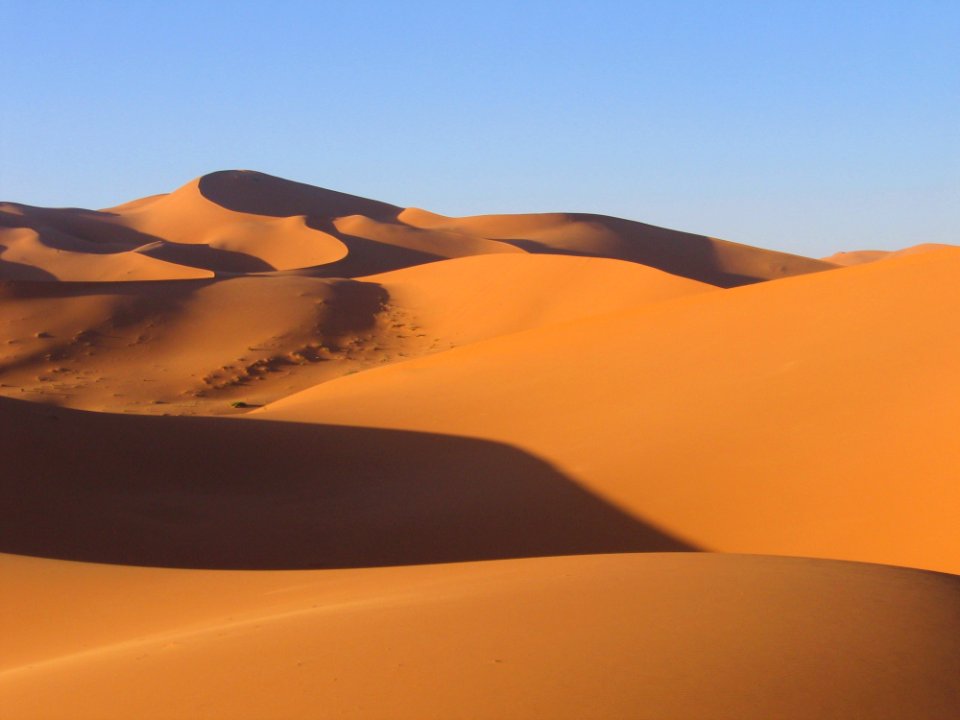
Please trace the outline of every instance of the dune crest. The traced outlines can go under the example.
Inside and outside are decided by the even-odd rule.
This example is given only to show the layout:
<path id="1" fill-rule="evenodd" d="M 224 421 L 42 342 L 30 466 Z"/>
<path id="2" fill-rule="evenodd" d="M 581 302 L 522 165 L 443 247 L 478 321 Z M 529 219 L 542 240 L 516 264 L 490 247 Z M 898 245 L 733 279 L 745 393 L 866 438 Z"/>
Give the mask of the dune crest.
<path id="1" fill-rule="evenodd" d="M 458 218 L 448 218 L 418 210 L 401 212 L 399 219 L 416 227 L 480 235 L 514 245 L 532 253 L 552 253 L 613 258 L 639 263 L 720 287 L 731 287 L 788 276 L 826 270 L 835 267 L 832 263 L 743 245 L 731 242 L 617 218 L 579 213 L 566 214 L 494 215 Z"/>
<path id="2" fill-rule="evenodd" d="M 11 240 L 16 229 L 31 228 L 70 252 L 86 254 L 83 268 L 69 258 L 48 258 L 37 248 L 16 253 L 15 263 L 34 264 L 61 280 L 165 280 L 199 276 L 197 270 L 229 275 L 313 269 L 327 276 L 354 277 L 409 267 L 442 259 L 489 253 L 544 253 L 614 258 L 646 265 L 703 282 L 726 287 L 833 268 L 834 264 L 605 216 L 578 214 L 509 215 L 451 218 L 298 183 L 257 172 L 236 170 L 215 172 L 196 179 L 167 195 L 156 195 L 98 211 L 36 208 L 8 203 L 0 205 L 0 246 Z M 24 275 L 0 264 L 0 279 L 18 279 Z M 183 268 L 146 263 L 135 251 Z"/>

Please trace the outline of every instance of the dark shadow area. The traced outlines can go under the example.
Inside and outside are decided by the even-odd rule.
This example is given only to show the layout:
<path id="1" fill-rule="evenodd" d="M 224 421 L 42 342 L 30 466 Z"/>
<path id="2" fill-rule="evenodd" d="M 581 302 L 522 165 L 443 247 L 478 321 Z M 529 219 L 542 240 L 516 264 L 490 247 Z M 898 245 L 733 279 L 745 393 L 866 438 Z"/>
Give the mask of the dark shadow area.
<path id="1" fill-rule="evenodd" d="M 169 241 L 160 241 L 149 247 L 142 250 L 142 254 L 179 265 L 209 270 L 218 273 L 253 273 L 274 271 L 276 268 L 260 258 L 245 253 L 215 248 L 205 244 L 197 244 L 177 243 Z"/>
<path id="2" fill-rule="evenodd" d="M 59 227 L 36 225 L 30 228 L 36 232 L 41 245 L 56 250 L 74 253 L 82 253 L 92 255 L 111 255 L 126 252 L 137 246 L 127 242 L 119 242 L 105 239 L 109 234 L 110 228 L 106 228 L 108 232 L 104 233 L 100 240 L 93 240 L 64 230 Z"/>
<path id="3" fill-rule="evenodd" d="M 215 248 L 205 244 L 178 243 L 132 229 L 112 221 L 115 215 L 110 213 L 72 209 L 53 209 L 22 206 L 28 214 L 20 215 L 0 212 L 0 227 L 27 228 L 37 231 L 42 245 L 62 251 L 100 255 L 114 254 L 142 248 L 142 254 L 161 260 L 185 266 L 208 270 L 218 273 L 250 273 L 275 271 L 274 267 L 262 259 L 245 253 Z M 8 279 L 20 279 L 7 274 Z M 51 275 L 49 279 L 57 279 Z"/>
<path id="4" fill-rule="evenodd" d="M 207 199 L 227 209 L 240 212 L 277 217 L 301 215 L 312 216 L 339 217 L 361 214 L 379 220 L 395 220 L 402 208 L 390 204 L 297 182 L 253 171 L 229 170 L 216 172 L 203 176 L 199 182 L 199 191 Z"/>
<path id="5" fill-rule="evenodd" d="M 733 254 L 721 261 L 717 253 L 717 241 L 708 237 L 614 217 L 587 215 L 573 215 L 577 221 L 598 223 L 625 239 L 627 252 L 625 259 L 659 269 L 664 271 L 724 288 L 729 288 L 763 281 L 769 278 L 765 275 L 757 274 L 755 269 Z M 747 253 L 777 255 L 772 252 L 757 248 L 743 248 Z"/>
<path id="6" fill-rule="evenodd" d="M 321 327 L 323 337 L 335 340 L 341 337 L 372 329 L 376 324 L 377 315 L 385 309 L 390 297 L 388 291 L 381 284 L 345 279 L 327 280 L 333 292 L 332 296 L 328 301 L 329 312 L 325 314 Z"/>
<path id="7" fill-rule="evenodd" d="M 738 287 L 764 281 L 758 278 L 717 271 L 703 271 L 703 268 L 691 267 L 683 263 L 675 262 L 671 259 L 664 262 L 652 257 L 647 253 L 631 250 L 619 256 L 614 254 L 593 253 L 565 248 L 557 248 L 535 240 L 511 240 L 499 238 L 499 242 L 507 243 L 533 254 L 554 255 L 572 255 L 576 257 L 611 257 L 655 268 L 672 274 L 724 288 Z M 638 261 L 637 256 L 645 258 Z M 684 254 L 690 254 L 689 250 Z"/>
<path id="8" fill-rule="evenodd" d="M 588 492 L 543 461 L 506 445 L 461 437 L 399 431 L 238 419 L 129 416 L 64 410 L 0 398 L 0 452 L 5 461 L 0 487 L 0 551 L 53 558 L 140 565 L 204 568 L 341 568 L 591 553 L 691 550 L 695 549 L 626 514 Z"/>
<path id="9" fill-rule="evenodd" d="M 331 222 L 318 219 L 308 221 L 308 226 L 326 232 L 344 243 L 348 251 L 347 256 L 340 260 L 327 264 L 310 268 L 309 272 L 310 276 L 331 278 L 335 277 L 350 278 L 376 274 L 448 259 L 442 256 L 342 233 Z"/>
<path id="10" fill-rule="evenodd" d="M 219 281 L 210 277 L 203 279 L 180 279 L 156 281 L 152 280 L 130 281 L 58 281 L 54 283 L 41 280 L 35 281 L 7 281 L 0 278 L 0 299 L 20 299 L 59 298 L 67 299 L 71 297 L 109 295 L 137 298 L 141 297 L 174 295 L 192 292 Z"/>
<path id="11" fill-rule="evenodd" d="M 597 253 L 554 247 L 535 240 L 518 240 L 498 238 L 498 241 L 520 248 L 534 254 L 553 255 L 572 255 L 578 257 L 611 257 L 655 268 L 672 274 L 724 288 L 738 287 L 742 285 L 751 285 L 764 279 L 713 270 L 707 270 L 702 267 L 692 267 L 680 262 L 675 262 L 672 258 L 665 261 L 654 257 L 648 252 L 633 250 L 618 255 L 602 253 Z M 688 247 L 683 254 L 688 255 L 692 254 Z"/>
<path id="12" fill-rule="evenodd" d="M 77 251 L 71 239 L 81 240 L 85 245 L 82 251 L 94 254 L 109 254 L 126 251 L 163 240 L 162 238 L 130 228 L 116 222 L 114 213 L 72 208 L 49 208 L 21 205 L 16 205 L 24 214 L 19 214 L 0 212 L 0 227 L 24 227 L 32 229 L 40 234 L 44 243 L 56 249 Z"/>
<path id="13" fill-rule="evenodd" d="M 552 254 L 619 259 L 655 268 L 672 274 L 725 288 L 735 287 L 787 276 L 832 269 L 833 265 L 817 260 L 766 249 L 737 244 L 709 237 L 609 216 L 583 213 L 553 213 L 537 215 L 497 216 L 496 231 L 484 235 L 490 239 L 513 245 L 531 253 Z M 471 218 L 464 218 L 465 226 L 469 227 Z M 458 219 L 452 219 L 453 227 L 457 228 Z"/>
<path id="14" fill-rule="evenodd" d="M 673 274 L 724 288 L 734 287 L 763 281 L 767 278 L 721 269 L 716 253 L 715 242 L 710 238 L 612 217 L 571 213 L 570 221 L 596 226 L 606 237 L 592 243 L 593 249 L 564 248 L 559 232 L 554 239 L 557 244 L 531 239 L 497 237 L 498 241 L 513 245 L 533 254 L 548 254 L 616 258 L 648 266 Z M 571 224 L 571 233 L 582 233 L 582 227 Z"/>

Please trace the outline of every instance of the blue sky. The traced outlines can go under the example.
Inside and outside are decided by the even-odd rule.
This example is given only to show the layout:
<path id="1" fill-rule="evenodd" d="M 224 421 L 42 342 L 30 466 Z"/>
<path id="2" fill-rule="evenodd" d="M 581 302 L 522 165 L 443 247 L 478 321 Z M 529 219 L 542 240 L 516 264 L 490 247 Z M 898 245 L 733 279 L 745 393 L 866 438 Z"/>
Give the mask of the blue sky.
<path id="1" fill-rule="evenodd" d="M 921 242 L 960 242 L 960 1 L 857 1 L 485 2 L 236 2 L 0 0 L 5 35 L 0 60 L 0 198 L 33 204 L 101 207 L 171 189 L 202 173 L 229 168 L 254 169 L 322 186 L 449 214 L 566 210 L 604 213 L 814 256 L 854 248 L 893 248 Z"/>

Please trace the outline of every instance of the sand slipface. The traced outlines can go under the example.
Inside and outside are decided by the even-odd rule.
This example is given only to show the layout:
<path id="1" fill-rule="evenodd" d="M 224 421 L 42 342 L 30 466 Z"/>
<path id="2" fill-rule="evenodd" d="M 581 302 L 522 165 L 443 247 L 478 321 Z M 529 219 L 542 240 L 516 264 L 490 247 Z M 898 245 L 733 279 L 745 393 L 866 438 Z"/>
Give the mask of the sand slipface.
<path id="1" fill-rule="evenodd" d="M 0 203 L 0 630 L 0 714 L 5 718 L 317 718 L 954 718 L 960 716 L 960 545 L 956 531 L 960 346 L 951 318 L 960 310 L 960 248 L 922 245 L 895 252 L 858 251 L 816 260 L 615 218 L 579 213 L 448 217 L 247 171 L 223 171 L 200 177 L 179 189 L 99 211 Z"/>

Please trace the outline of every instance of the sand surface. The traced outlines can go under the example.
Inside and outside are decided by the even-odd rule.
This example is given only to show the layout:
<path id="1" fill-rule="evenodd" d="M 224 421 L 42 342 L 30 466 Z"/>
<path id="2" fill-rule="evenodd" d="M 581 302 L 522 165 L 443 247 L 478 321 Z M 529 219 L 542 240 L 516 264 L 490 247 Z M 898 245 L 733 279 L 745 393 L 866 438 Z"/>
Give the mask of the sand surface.
<path id="1" fill-rule="evenodd" d="M 32 638 L 9 645 L 0 671 L 0 701 L 23 717 L 61 717 L 65 706 L 75 718 L 263 717 L 736 718 L 951 717 L 960 698 L 960 581 L 954 576 L 836 561 L 700 554 L 623 554 L 355 570 L 251 573 L 181 571 L 86 565 L 0 555 L 5 580 L 0 596 L 5 619 L 14 616 L 41 628 Z"/>
<path id="2" fill-rule="evenodd" d="M 445 217 L 244 170 L 205 175 L 171 192 L 100 210 L 0 206 L 0 718 L 49 718 L 954 718 L 960 716 L 960 442 L 960 339 L 952 320 L 960 309 L 960 248 L 922 244 L 897 252 L 855 251 L 816 260 L 616 218 L 578 213 Z"/>
<path id="3" fill-rule="evenodd" d="M 713 293 L 706 293 L 511 335 L 321 385 L 255 411 L 254 417 L 455 434 L 507 443 L 549 462 L 570 479 L 618 507 L 695 546 L 710 550 L 810 555 L 864 560 L 960 572 L 960 535 L 956 531 L 957 484 L 960 375 L 960 336 L 953 329 L 953 316 L 960 311 L 960 249 L 953 248 L 864 266 Z"/>

